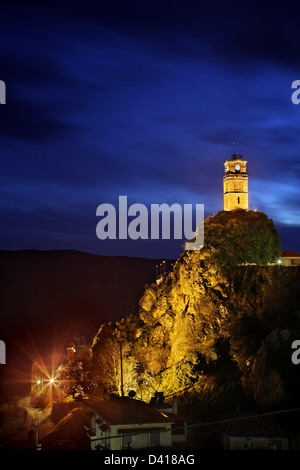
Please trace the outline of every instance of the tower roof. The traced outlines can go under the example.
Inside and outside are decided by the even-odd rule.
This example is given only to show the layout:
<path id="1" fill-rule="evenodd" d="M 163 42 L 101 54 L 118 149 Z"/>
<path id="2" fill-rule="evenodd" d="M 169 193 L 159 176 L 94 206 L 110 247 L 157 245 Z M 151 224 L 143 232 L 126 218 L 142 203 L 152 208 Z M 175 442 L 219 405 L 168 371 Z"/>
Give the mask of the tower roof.
<path id="1" fill-rule="evenodd" d="M 235 142 L 233 142 L 233 149 L 232 160 L 242 159 L 242 154 L 236 154 L 235 151 Z"/>
<path id="2" fill-rule="evenodd" d="M 242 154 L 234 154 L 236 153 L 232 154 L 232 160 L 238 160 L 243 159 Z"/>

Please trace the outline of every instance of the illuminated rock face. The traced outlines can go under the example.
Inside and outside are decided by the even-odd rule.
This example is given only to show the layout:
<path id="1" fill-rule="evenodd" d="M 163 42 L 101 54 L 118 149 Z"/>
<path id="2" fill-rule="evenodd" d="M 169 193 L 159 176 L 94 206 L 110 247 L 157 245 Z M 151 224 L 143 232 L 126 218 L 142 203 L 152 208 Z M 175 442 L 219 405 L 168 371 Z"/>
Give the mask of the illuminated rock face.
<path id="1" fill-rule="evenodd" d="M 248 210 L 248 179 L 246 167 L 247 161 L 243 160 L 241 156 L 237 156 L 236 154 L 232 154 L 232 159 L 225 162 L 225 175 L 223 179 L 224 207 L 224 211 L 230 211 L 238 209 L 244 209 Z"/>
<path id="2" fill-rule="evenodd" d="M 173 269 L 159 286 L 148 286 L 139 302 L 139 317 L 142 321 L 149 340 L 148 351 L 154 348 L 159 352 L 158 363 L 164 351 L 167 351 L 164 367 L 171 367 L 175 364 L 186 359 L 193 350 L 204 355 L 208 360 L 215 359 L 214 345 L 217 338 L 227 334 L 223 329 L 227 315 L 225 306 L 229 288 L 227 280 L 217 266 L 211 262 L 209 250 L 185 252 L 179 259 Z"/>
<path id="3" fill-rule="evenodd" d="M 201 250 L 184 251 L 176 262 L 159 284 L 147 285 L 136 309 L 114 324 L 102 326 L 94 341 L 94 354 L 98 355 L 102 371 L 103 359 L 102 349 L 110 340 L 117 341 L 122 338 L 123 351 L 127 351 L 123 358 L 123 371 L 127 370 L 126 360 L 136 361 L 135 372 L 138 386 L 133 385 L 133 371 L 123 383 L 147 401 L 151 399 L 150 391 L 154 389 L 165 392 L 165 397 L 184 390 L 201 395 L 203 387 L 209 384 L 209 375 L 220 359 L 232 363 L 242 377 L 242 383 L 248 395 L 262 405 L 270 406 L 287 395 L 281 375 L 289 371 L 290 353 L 281 359 L 281 347 L 290 351 L 290 338 L 280 335 L 280 328 L 292 330 L 298 322 L 299 296 L 300 271 L 285 269 L 275 262 L 279 255 L 280 241 L 272 220 L 259 211 L 239 210 L 234 211 L 221 211 L 205 220 L 205 243 Z M 209 364 L 210 372 L 205 377 L 205 369 Z M 283 361 L 277 366 L 278 357 Z M 116 349 L 119 358 L 119 342 Z"/>

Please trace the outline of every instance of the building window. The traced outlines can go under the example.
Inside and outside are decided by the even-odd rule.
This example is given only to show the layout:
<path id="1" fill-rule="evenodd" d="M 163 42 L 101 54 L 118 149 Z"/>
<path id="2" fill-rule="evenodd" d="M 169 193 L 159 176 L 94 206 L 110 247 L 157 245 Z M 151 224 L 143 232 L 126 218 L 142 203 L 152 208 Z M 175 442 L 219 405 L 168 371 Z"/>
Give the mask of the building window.
<path id="1" fill-rule="evenodd" d="M 150 434 L 150 445 L 159 445 L 160 443 L 160 432 L 158 431 L 151 431 Z"/>
<path id="2" fill-rule="evenodd" d="M 184 434 L 184 430 L 182 428 L 182 423 L 178 422 L 174 422 L 176 423 L 172 423 L 171 428 L 171 432 L 172 436 L 175 435 L 180 435 Z"/>
<path id="3" fill-rule="evenodd" d="M 248 448 L 248 450 L 253 448 L 253 443 L 251 439 L 247 439 L 244 443 L 243 447 L 246 451 Z"/>
<path id="4" fill-rule="evenodd" d="M 298 259 L 291 259 L 291 265 L 294 266 L 299 266 L 300 264 L 300 258 L 296 258 Z"/>
<path id="5" fill-rule="evenodd" d="M 240 197 L 238 197 L 238 204 L 240 204 Z"/>
<path id="6" fill-rule="evenodd" d="M 132 435 L 130 434 L 125 434 L 124 436 L 123 434 L 122 441 L 122 447 L 125 448 L 129 448 L 132 443 Z"/>

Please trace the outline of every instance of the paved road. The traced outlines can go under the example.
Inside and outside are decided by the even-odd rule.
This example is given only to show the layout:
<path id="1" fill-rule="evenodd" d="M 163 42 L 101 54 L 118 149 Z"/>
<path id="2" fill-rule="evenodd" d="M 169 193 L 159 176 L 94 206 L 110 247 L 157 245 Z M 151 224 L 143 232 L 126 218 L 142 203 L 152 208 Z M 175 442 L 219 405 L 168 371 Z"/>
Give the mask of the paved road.
<path id="1" fill-rule="evenodd" d="M 33 407 L 30 403 L 30 396 L 20 400 L 19 405 L 27 410 L 28 416 L 26 427 L 26 432 L 33 428 L 35 430 L 38 425 L 39 429 L 39 436 L 41 437 L 53 428 L 53 424 L 51 420 L 50 421 L 50 416 L 52 408 L 52 403 L 49 404 L 45 409 L 41 409 Z"/>

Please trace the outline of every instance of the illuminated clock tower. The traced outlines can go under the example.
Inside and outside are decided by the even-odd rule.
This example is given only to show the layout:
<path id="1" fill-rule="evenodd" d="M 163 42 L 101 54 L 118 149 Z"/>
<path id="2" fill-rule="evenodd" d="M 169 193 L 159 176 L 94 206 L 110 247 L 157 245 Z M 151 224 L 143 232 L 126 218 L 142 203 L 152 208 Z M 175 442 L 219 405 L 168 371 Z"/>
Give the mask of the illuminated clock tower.
<path id="1" fill-rule="evenodd" d="M 234 152 L 231 159 L 225 162 L 225 175 L 223 179 L 224 205 L 224 210 L 229 211 L 237 209 L 244 209 L 248 210 L 248 178 L 246 168 L 247 161 L 243 160 L 242 155 L 238 155 Z"/>

